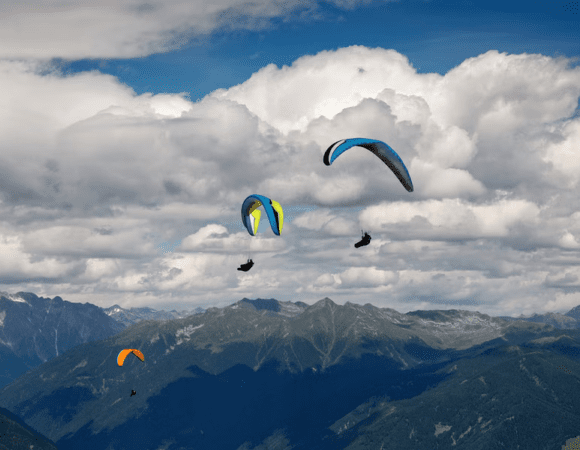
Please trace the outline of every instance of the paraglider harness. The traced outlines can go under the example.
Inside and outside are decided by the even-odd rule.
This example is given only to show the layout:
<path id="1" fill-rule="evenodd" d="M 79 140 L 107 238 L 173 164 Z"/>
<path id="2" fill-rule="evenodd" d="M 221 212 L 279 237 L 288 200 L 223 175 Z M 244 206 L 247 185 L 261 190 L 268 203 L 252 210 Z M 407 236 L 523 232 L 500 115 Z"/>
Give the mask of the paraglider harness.
<path id="1" fill-rule="evenodd" d="M 359 248 L 359 247 L 368 245 L 370 242 L 372 238 L 371 237 L 367 232 L 364 232 L 364 235 L 363 235 L 361 240 L 355 244 L 354 245 L 355 248 Z M 363 233 L 362 229 L 361 232 L 362 233 Z"/>
<path id="2" fill-rule="evenodd" d="M 250 270 L 254 264 L 255 263 L 251 260 L 253 259 L 249 259 L 248 258 L 247 263 L 241 265 L 237 270 L 246 272 Z"/>

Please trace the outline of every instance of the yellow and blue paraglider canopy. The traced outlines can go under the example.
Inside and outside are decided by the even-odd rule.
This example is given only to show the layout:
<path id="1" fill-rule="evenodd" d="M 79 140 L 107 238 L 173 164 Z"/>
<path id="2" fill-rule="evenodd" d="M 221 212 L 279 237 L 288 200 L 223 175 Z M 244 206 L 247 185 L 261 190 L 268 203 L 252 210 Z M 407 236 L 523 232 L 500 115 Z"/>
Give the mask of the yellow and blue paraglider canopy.
<path id="1" fill-rule="evenodd" d="M 346 151 L 353 147 L 357 146 L 365 148 L 372 152 L 384 162 L 393 172 L 408 192 L 413 192 L 413 184 L 409 173 L 405 165 L 399 156 L 390 146 L 383 142 L 378 140 L 362 138 L 353 138 L 349 139 L 344 139 L 336 142 L 329 147 L 324 154 L 323 161 L 326 165 L 330 166 L 336 158 Z"/>
<path id="2" fill-rule="evenodd" d="M 144 356 L 142 352 L 136 349 L 123 349 L 118 355 L 117 360 L 118 366 L 122 366 L 124 362 L 126 357 L 131 353 L 132 353 L 142 361 L 144 361 Z"/>
<path id="3" fill-rule="evenodd" d="M 283 224 L 283 209 L 279 203 L 264 196 L 256 194 L 254 194 L 247 197 L 243 202 L 241 211 L 242 221 L 251 236 L 255 236 L 258 230 L 261 214 L 261 213 L 257 208 L 263 206 L 269 220 L 273 232 L 277 235 L 281 235 Z"/>

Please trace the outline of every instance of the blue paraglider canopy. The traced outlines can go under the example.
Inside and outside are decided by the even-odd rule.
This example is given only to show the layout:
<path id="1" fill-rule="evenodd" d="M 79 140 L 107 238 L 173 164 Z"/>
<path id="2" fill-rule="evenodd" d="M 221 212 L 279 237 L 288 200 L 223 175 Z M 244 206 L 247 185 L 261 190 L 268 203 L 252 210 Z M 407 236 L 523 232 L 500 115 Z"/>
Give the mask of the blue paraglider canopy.
<path id="1" fill-rule="evenodd" d="M 393 172 L 408 192 L 413 192 L 413 184 L 409 173 L 405 165 L 399 156 L 390 146 L 383 142 L 378 140 L 362 138 L 352 138 L 338 141 L 331 145 L 326 151 L 323 158 L 324 163 L 329 166 L 333 163 L 336 158 L 346 151 L 353 147 L 357 146 L 365 148 L 372 152 L 384 162 Z"/>

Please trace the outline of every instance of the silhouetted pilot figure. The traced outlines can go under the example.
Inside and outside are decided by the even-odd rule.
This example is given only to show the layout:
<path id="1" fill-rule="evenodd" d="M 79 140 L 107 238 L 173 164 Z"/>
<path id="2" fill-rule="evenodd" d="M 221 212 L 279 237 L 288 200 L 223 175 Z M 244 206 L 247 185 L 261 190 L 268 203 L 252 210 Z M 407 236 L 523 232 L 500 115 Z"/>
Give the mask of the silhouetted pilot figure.
<path id="1" fill-rule="evenodd" d="M 247 263 L 241 265 L 237 270 L 246 272 L 250 270 L 254 264 L 255 263 L 251 260 L 253 259 L 249 259 L 248 258 Z"/>
<path id="2" fill-rule="evenodd" d="M 366 232 L 365 232 L 361 240 L 355 244 L 354 245 L 355 248 L 359 248 L 359 247 L 368 245 L 369 244 L 371 240 L 371 236 Z"/>
<path id="3" fill-rule="evenodd" d="M 131 396 L 136 395 L 136 391 L 134 389 L 133 391 L 132 389 L 130 397 Z"/>

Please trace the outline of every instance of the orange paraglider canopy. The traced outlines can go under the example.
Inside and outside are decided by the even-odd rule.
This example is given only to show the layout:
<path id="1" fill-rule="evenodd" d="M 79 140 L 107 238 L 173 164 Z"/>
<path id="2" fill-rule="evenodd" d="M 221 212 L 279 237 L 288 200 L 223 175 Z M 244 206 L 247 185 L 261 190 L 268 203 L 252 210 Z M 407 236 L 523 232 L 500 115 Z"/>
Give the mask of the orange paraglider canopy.
<path id="1" fill-rule="evenodd" d="M 117 362 L 119 366 L 122 366 L 127 355 L 131 353 L 132 353 L 138 357 L 141 361 L 144 361 L 144 356 L 142 352 L 136 349 L 123 349 L 119 354 L 117 358 Z"/>

